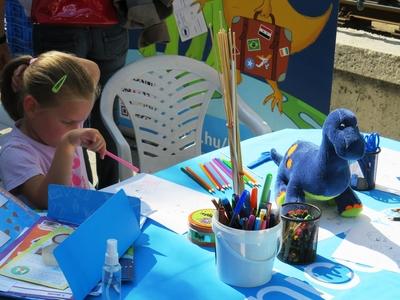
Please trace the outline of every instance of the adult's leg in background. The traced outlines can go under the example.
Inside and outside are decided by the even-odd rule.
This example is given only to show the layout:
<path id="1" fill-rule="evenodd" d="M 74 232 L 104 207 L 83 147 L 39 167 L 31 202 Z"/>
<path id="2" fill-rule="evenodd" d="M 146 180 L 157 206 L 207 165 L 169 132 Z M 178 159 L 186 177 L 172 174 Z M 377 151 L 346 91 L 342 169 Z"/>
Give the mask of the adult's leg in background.
<path id="1" fill-rule="evenodd" d="M 129 44 L 128 39 L 128 31 L 118 25 L 113 26 L 92 28 L 90 30 L 92 43 L 88 53 L 87 57 L 97 63 L 101 71 L 100 83 L 103 87 L 112 75 L 122 67 L 124 67 Z M 108 157 L 101 159 L 96 155 L 97 174 L 99 179 L 98 188 L 102 188 L 118 182 L 118 163 Z M 118 152 L 111 136 L 105 126 L 101 118 L 100 109 L 100 99 L 98 99 L 95 104 L 91 114 L 91 125 L 99 130 L 103 135 L 107 143 L 108 150 L 114 153 Z M 109 99 L 111 102 L 115 99 Z"/>

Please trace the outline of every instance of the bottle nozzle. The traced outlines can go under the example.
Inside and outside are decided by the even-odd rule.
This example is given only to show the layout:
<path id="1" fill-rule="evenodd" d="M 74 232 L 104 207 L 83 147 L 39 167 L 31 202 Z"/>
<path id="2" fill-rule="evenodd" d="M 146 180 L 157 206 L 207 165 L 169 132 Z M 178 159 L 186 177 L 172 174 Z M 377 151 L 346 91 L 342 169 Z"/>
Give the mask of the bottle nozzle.
<path id="1" fill-rule="evenodd" d="M 108 265 L 114 265 L 118 264 L 118 257 L 117 244 L 117 240 L 115 239 L 108 239 L 107 242 L 107 247 L 105 257 L 105 263 Z"/>

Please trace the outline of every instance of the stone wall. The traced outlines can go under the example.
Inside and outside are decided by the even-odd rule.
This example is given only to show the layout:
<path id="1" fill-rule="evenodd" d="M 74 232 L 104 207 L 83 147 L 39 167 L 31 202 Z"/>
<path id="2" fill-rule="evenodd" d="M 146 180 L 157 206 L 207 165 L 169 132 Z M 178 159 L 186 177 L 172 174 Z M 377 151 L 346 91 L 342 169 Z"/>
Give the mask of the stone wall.
<path id="1" fill-rule="evenodd" d="M 380 36 L 359 31 L 338 28 L 335 55 L 335 62 L 331 104 L 331 110 L 340 107 L 345 107 L 355 112 L 358 118 L 360 129 L 365 132 L 375 131 L 384 136 L 400 140 L 400 40 Z"/>

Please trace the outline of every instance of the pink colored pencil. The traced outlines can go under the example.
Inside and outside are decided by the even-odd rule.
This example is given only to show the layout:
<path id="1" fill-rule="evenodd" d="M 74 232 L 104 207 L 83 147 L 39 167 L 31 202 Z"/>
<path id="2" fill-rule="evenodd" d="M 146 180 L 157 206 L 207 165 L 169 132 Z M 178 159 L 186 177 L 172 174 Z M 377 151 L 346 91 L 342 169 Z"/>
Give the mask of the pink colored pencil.
<path id="1" fill-rule="evenodd" d="M 223 172 L 227 175 L 232 179 L 232 174 L 231 170 L 228 169 L 219 159 L 215 158 L 213 160 Z"/>
<path id="2" fill-rule="evenodd" d="M 205 164 L 203 164 L 204 169 L 207 171 L 210 177 L 215 182 L 213 182 L 217 187 L 219 190 L 223 190 L 224 187 L 223 186 L 218 180 L 211 170 L 212 169 L 208 167 L 206 162 Z"/>
<path id="3" fill-rule="evenodd" d="M 138 168 L 129 162 L 119 157 L 112 153 L 107 150 L 106 149 L 105 155 L 110 157 L 111 158 L 115 160 L 124 166 L 136 173 L 139 173 L 139 168 Z"/>
<path id="4" fill-rule="evenodd" d="M 224 183 L 226 187 L 230 187 L 230 184 L 223 175 L 220 171 L 214 164 L 215 163 L 209 162 L 209 166 L 210 164 L 211 166 L 222 180 Z"/>
<path id="5" fill-rule="evenodd" d="M 223 189 L 227 189 L 229 188 L 221 178 L 221 174 L 220 176 L 213 167 L 211 162 L 206 162 L 204 165 L 207 169 L 217 181 L 218 183 L 222 188 Z"/>

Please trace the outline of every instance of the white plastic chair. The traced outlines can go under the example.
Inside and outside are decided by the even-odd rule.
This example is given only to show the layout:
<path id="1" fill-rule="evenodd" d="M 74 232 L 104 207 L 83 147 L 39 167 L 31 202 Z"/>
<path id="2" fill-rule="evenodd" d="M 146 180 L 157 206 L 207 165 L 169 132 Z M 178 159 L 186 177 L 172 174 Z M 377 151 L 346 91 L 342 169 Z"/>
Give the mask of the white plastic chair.
<path id="1" fill-rule="evenodd" d="M 3 106 L 1 102 L 0 107 L 0 150 L 3 143 L 3 141 L 7 134 L 11 131 L 11 127 L 13 126 L 14 122 L 8 115 Z"/>
<path id="2" fill-rule="evenodd" d="M 141 172 L 152 173 L 201 154 L 201 138 L 203 123 L 209 102 L 215 90 L 219 90 L 219 80 L 218 73 L 205 63 L 184 56 L 166 55 L 161 55 L 142 59 L 127 65 L 114 74 L 104 87 L 101 98 L 100 108 L 103 121 L 110 132 L 117 146 L 117 155 L 128 161 L 132 161 L 130 146 L 119 130 L 113 118 L 114 101 L 119 98 L 127 108 L 134 130 Z M 245 121 L 256 135 L 272 131 L 270 127 L 239 98 L 239 118 Z M 125 179 L 133 175 L 130 171 L 123 167 L 119 167 L 119 180 Z"/>

